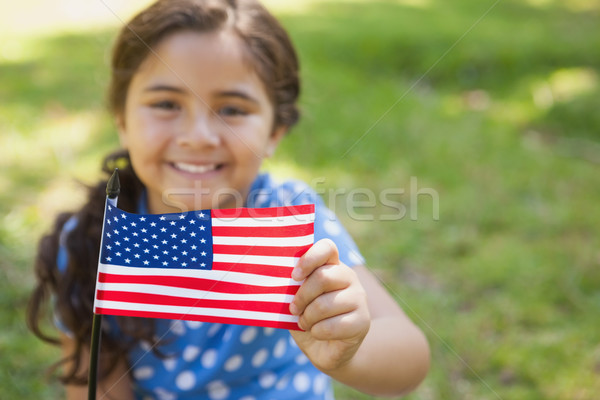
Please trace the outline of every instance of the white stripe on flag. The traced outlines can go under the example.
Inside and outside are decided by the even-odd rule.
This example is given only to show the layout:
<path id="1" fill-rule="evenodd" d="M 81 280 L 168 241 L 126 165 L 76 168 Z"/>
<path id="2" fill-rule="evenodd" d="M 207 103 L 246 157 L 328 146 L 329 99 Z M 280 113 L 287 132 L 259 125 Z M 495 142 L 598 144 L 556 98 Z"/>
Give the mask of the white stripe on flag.
<path id="1" fill-rule="evenodd" d="M 269 246 L 276 247 L 297 246 L 312 245 L 314 241 L 314 235 L 310 235 L 295 237 L 241 237 L 219 236 L 213 236 L 213 244 L 224 245 L 251 246 Z"/>
<path id="2" fill-rule="evenodd" d="M 290 278 L 285 278 L 228 271 L 193 269 L 171 268 L 128 267 L 99 263 L 99 271 L 103 273 L 117 275 L 156 276 L 175 276 L 189 278 L 196 278 L 205 279 L 222 282 L 237 283 L 247 285 L 265 286 L 269 287 L 286 286 L 300 286 L 302 282 L 298 282 Z"/>
<path id="3" fill-rule="evenodd" d="M 235 268 L 235 264 L 257 264 L 282 267 L 295 267 L 299 259 L 298 257 L 268 256 L 245 255 L 241 254 L 219 254 L 215 253 L 213 256 L 213 261 L 216 262 L 232 263 L 232 269 Z"/>

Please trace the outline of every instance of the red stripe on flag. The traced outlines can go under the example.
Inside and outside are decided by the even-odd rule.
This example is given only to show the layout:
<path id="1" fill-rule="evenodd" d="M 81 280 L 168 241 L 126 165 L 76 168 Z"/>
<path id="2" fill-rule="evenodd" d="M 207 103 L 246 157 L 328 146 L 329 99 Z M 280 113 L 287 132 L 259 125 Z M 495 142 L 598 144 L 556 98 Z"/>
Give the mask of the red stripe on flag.
<path id="1" fill-rule="evenodd" d="M 213 270 L 230 271 L 260 275 L 267 275 L 273 277 L 290 278 L 293 267 L 274 266 L 259 264 L 234 264 L 227 262 L 213 262 Z"/>
<path id="2" fill-rule="evenodd" d="M 258 320 L 235 318 L 220 317 L 172 313 L 155 312 L 132 310 L 123 310 L 97 307 L 95 310 L 96 314 L 130 316 L 137 317 L 171 319 L 182 320 L 199 321 L 212 323 L 235 324 L 257 326 L 287 329 L 290 330 L 300 330 L 297 323 L 292 322 L 278 321 Z"/>
<path id="3" fill-rule="evenodd" d="M 266 293 L 281 294 L 294 294 L 298 291 L 298 286 L 264 286 L 240 284 L 214 280 L 198 278 L 171 276 L 163 276 L 127 275 L 109 274 L 100 272 L 98 275 L 98 282 L 105 283 L 151 284 L 161 286 L 166 286 L 200 290 L 204 290 L 223 293 L 250 294 L 262 294 Z"/>
<path id="4" fill-rule="evenodd" d="M 222 236 L 239 237 L 291 237 L 306 236 L 314 233 L 314 226 L 312 222 L 311 223 L 291 226 L 271 227 L 267 226 L 261 227 L 247 227 L 225 226 L 212 226 L 212 235 L 222 237 Z"/>
<path id="5" fill-rule="evenodd" d="M 254 246 L 220 245 L 213 244 L 213 254 L 225 254 L 248 255 L 271 256 L 294 257 L 300 257 L 313 245 L 283 247 L 265 246 Z"/>
<path id="6" fill-rule="evenodd" d="M 230 219 L 243 218 L 271 218 L 311 214 L 315 212 L 315 208 L 314 204 L 310 204 L 306 205 L 263 208 L 246 208 L 224 209 L 215 209 L 211 210 L 211 217 L 216 218 Z"/>

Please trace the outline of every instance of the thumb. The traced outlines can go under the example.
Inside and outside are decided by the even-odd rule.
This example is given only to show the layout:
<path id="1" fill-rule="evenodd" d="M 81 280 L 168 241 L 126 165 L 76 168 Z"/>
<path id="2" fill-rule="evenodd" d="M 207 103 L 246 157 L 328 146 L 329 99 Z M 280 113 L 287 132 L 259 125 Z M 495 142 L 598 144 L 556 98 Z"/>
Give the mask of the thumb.
<path id="1" fill-rule="evenodd" d="M 324 265 L 332 265 L 339 264 L 339 256 L 336 244 L 331 239 L 321 239 L 308 249 L 308 250 L 299 260 L 291 274 L 292 278 L 297 281 L 301 281 L 308 277 L 314 270 Z"/>

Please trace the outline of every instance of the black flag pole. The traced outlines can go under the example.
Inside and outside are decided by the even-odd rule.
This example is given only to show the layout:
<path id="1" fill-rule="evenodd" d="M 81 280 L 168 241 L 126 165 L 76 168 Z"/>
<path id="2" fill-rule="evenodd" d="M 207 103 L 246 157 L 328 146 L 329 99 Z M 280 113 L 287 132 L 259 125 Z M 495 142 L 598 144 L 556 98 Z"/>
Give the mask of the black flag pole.
<path id="1" fill-rule="evenodd" d="M 96 400 L 97 385 L 98 365 L 99 350 L 101 335 L 102 315 L 94 313 L 93 317 L 91 343 L 90 348 L 90 359 L 88 383 L 88 400 Z M 117 167 L 107 182 L 106 193 L 107 197 L 106 202 L 110 205 L 116 207 L 120 190 L 120 184 L 118 174 L 118 170 Z M 102 232 L 104 232 L 104 220 L 103 223 L 103 228 Z M 101 243 L 100 254 L 102 250 L 102 245 Z"/>

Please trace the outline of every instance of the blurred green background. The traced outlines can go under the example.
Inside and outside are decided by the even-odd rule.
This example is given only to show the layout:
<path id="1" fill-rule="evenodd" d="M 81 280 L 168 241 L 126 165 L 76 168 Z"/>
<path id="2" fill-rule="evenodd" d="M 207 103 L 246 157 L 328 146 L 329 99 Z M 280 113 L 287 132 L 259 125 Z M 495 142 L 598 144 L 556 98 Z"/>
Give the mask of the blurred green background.
<path id="1" fill-rule="evenodd" d="M 290 32 L 300 51 L 304 89 L 302 97 L 303 121 L 286 140 L 268 167 L 278 175 L 304 179 L 321 191 L 357 241 L 367 262 L 429 339 L 432 347 L 432 369 L 424 384 L 408 399 L 597 399 L 600 392 L 600 112 L 600 2 L 593 0 L 469 0 L 323 1 L 268 2 Z M 37 340 L 25 328 L 24 311 L 32 283 L 32 259 L 38 237 L 49 228 L 57 212 L 78 206 L 83 192 L 78 182 L 94 183 L 101 157 L 118 144 L 113 125 L 103 106 L 109 51 L 117 27 L 148 1 L 22 0 L 0 4 L 0 372 L 1 399 L 60 398 L 60 386 L 44 378 L 45 368 L 58 358 L 59 351 Z M 350 192 L 354 187 L 377 195 L 376 205 L 347 209 L 347 200 L 367 200 Z M 407 215 L 392 221 L 395 209 L 377 197 L 384 191 Z M 370 398 L 337 385 L 338 399 Z M 437 192 L 440 218 L 435 218 L 436 204 L 430 193 Z"/>

